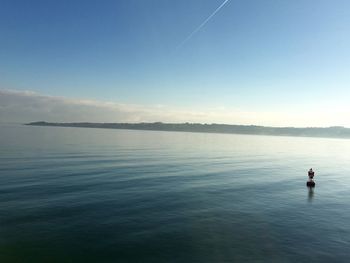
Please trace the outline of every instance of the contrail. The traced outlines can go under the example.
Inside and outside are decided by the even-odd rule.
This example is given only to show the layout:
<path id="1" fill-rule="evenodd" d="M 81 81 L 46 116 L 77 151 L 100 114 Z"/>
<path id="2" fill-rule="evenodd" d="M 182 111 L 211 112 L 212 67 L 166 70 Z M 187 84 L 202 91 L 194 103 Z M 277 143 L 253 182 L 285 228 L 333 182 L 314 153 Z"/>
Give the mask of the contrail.
<path id="1" fill-rule="evenodd" d="M 215 14 L 230 0 L 225 0 L 213 13 L 209 16 L 193 31 L 177 46 L 177 50 L 178 49 L 184 45 L 188 40 L 192 38 L 192 36 L 196 34 L 202 27 L 206 25 L 211 18 L 215 16 Z"/>

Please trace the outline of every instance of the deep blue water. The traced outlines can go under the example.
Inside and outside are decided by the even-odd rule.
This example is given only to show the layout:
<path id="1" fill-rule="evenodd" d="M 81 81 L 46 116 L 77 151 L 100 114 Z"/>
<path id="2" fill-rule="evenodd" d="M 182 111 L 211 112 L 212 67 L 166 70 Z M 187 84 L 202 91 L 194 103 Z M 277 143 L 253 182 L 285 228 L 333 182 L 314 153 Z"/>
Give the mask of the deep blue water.
<path id="1" fill-rule="evenodd" d="M 350 262 L 350 140 L 333 139 L 213 134 L 71 128 L 35 127 L 17 125 L 0 125 L 0 262 L 346 262 Z M 316 188 L 312 191 L 306 187 L 307 171 L 311 166 L 316 172 Z"/>

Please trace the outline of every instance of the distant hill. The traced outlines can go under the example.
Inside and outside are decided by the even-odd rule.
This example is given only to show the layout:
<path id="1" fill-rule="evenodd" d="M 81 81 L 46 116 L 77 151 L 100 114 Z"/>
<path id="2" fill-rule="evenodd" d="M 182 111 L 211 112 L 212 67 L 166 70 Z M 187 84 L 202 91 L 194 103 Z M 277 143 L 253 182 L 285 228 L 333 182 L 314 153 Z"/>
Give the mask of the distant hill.
<path id="1" fill-rule="evenodd" d="M 119 129 L 140 130 L 169 131 L 193 132 L 212 133 L 239 134 L 264 135 L 287 136 L 312 137 L 341 138 L 350 138 L 350 128 L 346 128 L 338 126 L 324 128 L 310 127 L 305 128 L 283 127 L 270 127 L 251 125 L 239 125 L 217 124 L 180 123 L 182 124 L 157 122 L 151 123 L 91 123 L 87 122 L 69 123 L 53 123 L 41 121 L 39 122 L 32 122 L 25 125 L 38 126 L 71 127 L 94 128 Z"/>

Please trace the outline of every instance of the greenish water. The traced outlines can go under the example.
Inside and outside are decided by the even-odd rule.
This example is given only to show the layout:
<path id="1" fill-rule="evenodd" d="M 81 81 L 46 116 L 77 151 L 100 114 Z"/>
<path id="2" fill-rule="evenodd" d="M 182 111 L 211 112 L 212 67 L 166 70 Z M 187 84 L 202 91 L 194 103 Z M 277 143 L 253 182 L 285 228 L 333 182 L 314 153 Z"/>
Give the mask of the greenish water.
<path id="1" fill-rule="evenodd" d="M 35 127 L 16 125 L 0 125 L 0 262 L 311 262 L 349 262 L 350 256 L 350 140 L 191 133 L 67 128 Z M 311 166 L 316 172 L 316 187 L 312 191 L 306 187 L 307 171 Z"/>

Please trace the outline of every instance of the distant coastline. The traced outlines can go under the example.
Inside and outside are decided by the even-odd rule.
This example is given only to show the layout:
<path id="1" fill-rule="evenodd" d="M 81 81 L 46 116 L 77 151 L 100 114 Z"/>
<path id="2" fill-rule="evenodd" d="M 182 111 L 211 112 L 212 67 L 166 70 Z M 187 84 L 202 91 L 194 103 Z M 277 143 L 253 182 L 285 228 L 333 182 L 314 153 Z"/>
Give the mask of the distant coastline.
<path id="1" fill-rule="evenodd" d="M 198 132 L 201 133 L 213 133 L 236 134 L 264 135 L 279 136 L 313 137 L 338 138 L 350 138 L 350 128 L 338 126 L 324 128 L 314 127 L 299 128 L 291 127 L 273 127 L 250 125 L 239 125 L 217 124 L 182 123 L 164 123 L 160 122 L 146 123 L 93 123 L 85 122 L 63 123 L 54 123 L 42 121 L 37 122 L 31 122 L 24 125 L 39 126 L 68 127 L 93 128 L 116 129 L 141 130 L 164 131 Z"/>

